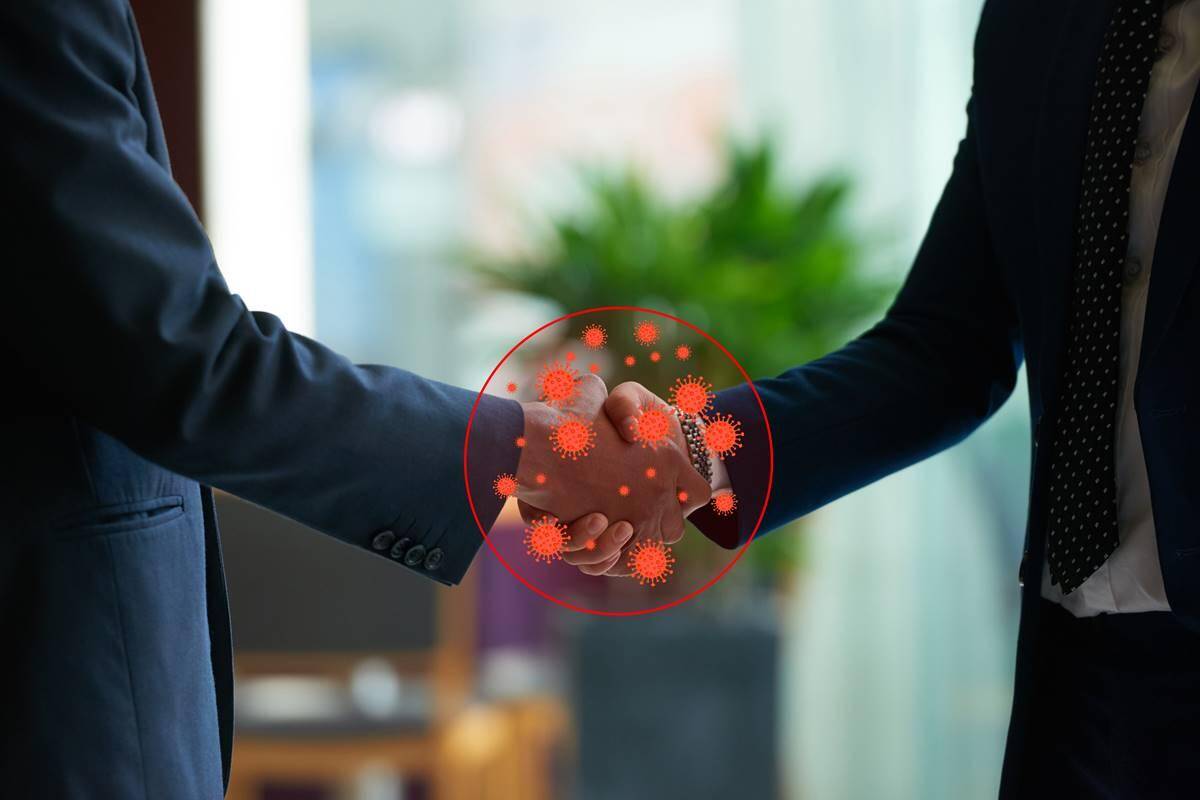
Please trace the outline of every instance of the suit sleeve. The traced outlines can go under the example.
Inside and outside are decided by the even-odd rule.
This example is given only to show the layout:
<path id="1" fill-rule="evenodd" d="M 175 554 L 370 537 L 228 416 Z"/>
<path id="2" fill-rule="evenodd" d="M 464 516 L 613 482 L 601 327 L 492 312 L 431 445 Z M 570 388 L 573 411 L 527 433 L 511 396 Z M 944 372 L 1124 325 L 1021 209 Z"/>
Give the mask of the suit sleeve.
<path id="1" fill-rule="evenodd" d="M 10 248 L 3 301 L 5 338 L 19 361 L 65 409 L 166 468 L 240 496 L 449 584 L 459 582 L 481 541 L 463 489 L 463 440 L 476 394 L 388 367 L 355 365 L 318 343 L 290 332 L 270 314 L 251 312 L 227 289 L 199 221 L 169 174 L 147 151 L 147 126 L 131 87 L 135 78 L 134 31 L 123 0 L 11 0 L 0 5 L 0 203 L 4 241 Z M 521 408 L 512 401 L 484 397 L 472 428 L 474 480 L 486 488 L 486 472 L 516 471 L 518 450 L 511 444 L 524 428 Z M 481 523 L 489 527 L 501 507 L 487 490 L 474 492 Z"/>
<path id="2" fill-rule="evenodd" d="M 959 146 L 950 177 L 908 276 L 885 317 L 866 333 L 830 355 L 754 384 L 769 420 L 774 448 L 774 483 L 760 532 L 767 532 L 852 491 L 957 443 L 993 414 L 1011 394 L 1023 356 L 1015 310 L 994 254 L 987 221 L 970 103 L 967 131 Z M 748 423 L 745 449 L 726 461 L 734 491 L 740 496 L 737 516 L 720 518 L 705 507 L 690 517 L 708 537 L 725 547 L 738 547 L 750 536 L 767 491 L 766 433 L 761 428 L 762 413 L 748 383 L 717 393 L 716 408 Z"/>

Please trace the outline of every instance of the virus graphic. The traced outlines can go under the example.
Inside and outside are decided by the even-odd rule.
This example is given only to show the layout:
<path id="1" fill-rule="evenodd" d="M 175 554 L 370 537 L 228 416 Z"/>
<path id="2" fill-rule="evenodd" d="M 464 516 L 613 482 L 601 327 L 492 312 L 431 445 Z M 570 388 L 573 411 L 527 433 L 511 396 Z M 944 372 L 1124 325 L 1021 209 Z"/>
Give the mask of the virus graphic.
<path id="1" fill-rule="evenodd" d="M 595 350 L 602 348 L 607 341 L 607 332 L 603 327 L 597 324 L 589 324 L 583 330 L 581 336 L 581 340 L 586 347 L 590 349 Z"/>
<path id="2" fill-rule="evenodd" d="M 591 423 L 576 414 L 568 414 L 552 427 L 551 436 L 552 449 L 562 457 L 574 460 L 587 455 L 588 451 L 593 447 L 595 440 L 595 431 Z"/>
<path id="3" fill-rule="evenodd" d="M 676 562 L 670 547 L 659 541 L 648 541 L 644 540 L 638 542 L 630 551 L 628 564 L 635 578 L 643 585 L 648 584 L 652 586 L 665 583 L 668 577 L 673 572 L 672 565 Z"/>
<path id="4" fill-rule="evenodd" d="M 535 476 L 535 481 L 538 485 L 542 485 L 546 484 L 547 480 L 547 476 L 543 473 L 537 473 Z"/>
<path id="5" fill-rule="evenodd" d="M 685 344 L 681 344 L 675 348 L 674 353 L 676 359 L 682 361 L 686 361 L 690 359 L 692 352 L 691 347 Z"/>
<path id="6" fill-rule="evenodd" d="M 631 367 L 636 364 L 636 358 L 632 355 L 627 355 L 624 359 L 624 365 Z"/>
<path id="7" fill-rule="evenodd" d="M 723 460 L 728 456 L 733 455 L 742 443 L 742 431 L 741 424 L 728 414 L 719 414 L 712 418 L 707 420 L 704 432 L 704 439 L 707 449 L 714 455 Z"/>
<path id="8" fill-rule="evenodd" d="M 661 360 L 661 354 L 657 351 L 652 351 L 649 355 L 650 361 L 656 363 Z"/>
<path id="9" fill-rule="evenodd" d="M 567 405 L 575 398 L 577 391 L 578 375 L 574 368 L 556 361 L 544 366 L 537 379 L 539 398 L 554 407 L 562 407 Z"/>
<path id="10" fill-rule="evenodd" d="M 601 368 L 599 364 L 594 362 L 589 364 L 588 368 L 591 373 L 596 374 L 600 372 Z"/>
<path id="11" fill-rule="evenodd" d="M 563 550 L 568 538 L 565 525 L 559 523 L 549 516 L 544 516 L 536 520 L 526 529 L 524 541 L 528 552 L 534 559 L 547 563 L 561 558 Z"/>
<path id="12" fill-rule="evenodd" d="M 516 392 L 519 386 L 514 382 L 509 381 L 506 386 L 506 391 L 511 394 Z"/>
<path id="13" fill-rule="evenodd" d="M 634 436 L 643 446 L 654 448 L 667 441 L 671 430 L 671 414 L 662 404 L 650 404 L 643 407 L 640 414 L 634 421 Z"/>
<path id="14" fill-rule="evenodd" d="M 630 492 L 630 487 L 623 484 L 619 486 L 617 491 L 619 495 L 625 497 L 629 496 Z"/>
<path id="15" fill-rule="evenodd" d="M 585 543 L 584 548 L 590 551 L 595 550 L 597 545 L 594 539 L 593 540 L 589 540 Z"/>
<path id="16" fill-rule="evenodd" d="M 724 516 L 732 515 L 733 511 L 737 508 L 737 502 L 735 494 L 731 491 L 724 491 L 713 495 L 711 502 L 712 507 L 717 514 Z"/>
<path id="17" fill-rule="evenodd" d="M 519 448 L 524 448 L 526 445 L 526 440 L 524 436 L 520 436 L 515 439 L 515 446 Z"/>
<path id="18" fill-rule="evenodd" d="M 702 377 L 688 375 L 684 378 L 678 378 L 669 391 L 670 402 L 683 414 L 690 416 L 700 415 L 709 410 L 712 404 L 713 396 L 711 392 L 712 384 Z"/>
<path id="19" fill-rule="evenodd" d="M 683 490 L 680 490 L 677 495 L 678 501 L 682 504 L 687 502 L 689 496 L 687 492 Z"/>
<path id="20" fill-rule="evenodd" d="M 656 477 L 657 473 L 656 469 L 653 467 L 648 467 L 645 471 L 645 476 L 649 479 L 653 479 Z"/>
<path id="21" fill-rule="evenodd" d="M 575 353 L 571 351 L 568 351 L 565 356 L 565 360 L 568 362 L 574 361 L 576 357 Z"/>
<path id="22" fill-rule="evenodd" d="M 513 475 L 506 473 L 501 473 L 493 482 L 493 489 L 497 496 L 504 498 L 512 496 L 517 492 L 518 486 L 516 479 Z"/>
<path id="23" fill-rule="evenodd" d="M 659 328 L 654 322 L 647 320 L 642 320 L 635 325 L 634 332 L 634 339 L 640 344 L 644 346 L 650 346 L 657 342 L 660 334 Z"/>

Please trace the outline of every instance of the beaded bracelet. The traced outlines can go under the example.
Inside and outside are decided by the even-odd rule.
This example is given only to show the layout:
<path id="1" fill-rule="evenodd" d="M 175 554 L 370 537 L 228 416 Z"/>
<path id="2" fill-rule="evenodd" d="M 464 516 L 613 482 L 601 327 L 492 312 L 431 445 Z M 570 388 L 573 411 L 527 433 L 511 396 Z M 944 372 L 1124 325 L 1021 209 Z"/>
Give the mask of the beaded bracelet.
<path id="1" fill-rule="evenodd" d="M 698 417 L 680 415 L 679 418 L 682 431 L 688 448 L 689 456 L 692 465 L 705 481 L 711 483 L 712 469 L 707 447 L 704 440 L 704 424 Z"/>

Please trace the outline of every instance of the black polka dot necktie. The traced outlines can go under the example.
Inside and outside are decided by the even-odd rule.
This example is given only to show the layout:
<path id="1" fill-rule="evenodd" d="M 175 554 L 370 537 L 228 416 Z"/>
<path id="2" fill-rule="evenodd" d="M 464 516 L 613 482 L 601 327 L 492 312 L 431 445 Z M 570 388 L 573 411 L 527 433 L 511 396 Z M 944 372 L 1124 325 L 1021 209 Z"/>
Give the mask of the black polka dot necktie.
<path id="1" fill-rule="evenodd" d="M 1118 0 L 1103 43 L 1092 99 L 1075 229 L 1074 267 L 1060 401 L 1051 448 L 1048 553 L 1051 581 L 1069 594 L 1094 574 L 1119 545 L 1114 452 L 1114 427 L 1117 405 L 1122 269 L 1128 243 L 1129 187 L 1140 116 L 1157 47 L 1163 0 Z"/>

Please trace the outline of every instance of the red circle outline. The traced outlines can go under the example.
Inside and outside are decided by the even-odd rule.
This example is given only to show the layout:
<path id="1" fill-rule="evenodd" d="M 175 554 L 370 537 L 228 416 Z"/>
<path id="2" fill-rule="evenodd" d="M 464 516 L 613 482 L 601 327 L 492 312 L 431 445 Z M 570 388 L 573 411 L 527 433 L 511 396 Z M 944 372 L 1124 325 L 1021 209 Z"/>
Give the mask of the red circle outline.
<path id="1" fill-rule="evenodd" d="M 504 567 L 521 583 L 536 594 L 560 606 L 577 612 L 610 617 L 632 617 L 663 611 L 677 606 L 705 592 L 726 575 L 744 554 L 757 535 L 762 523 L 772 490 L 774 462 L 772 433 L 768 416 L 761 398 L 747 372 L 727 348 L 712 336 L 692 323 L 662 311 L 631 305 L 614 305 L 589 308 L 562 315 L 540 326 L 520 340 L 505 354 L 487 377 L 475 400 L 467 423 L 463 451 L 464 484 L 471 513 L 488 547 Z M 768 456 L 768 474 L 766 491 L 758 517 L 749 537 L 730 562 L 706 583 L 683 596 L 654 607 L 629 611 L 609 611 L 579 606 L 551 595 L 528 580 L 509 564 L 491 541 L 479 518 L 470 487 L 468 457 L 471 431 L 480 402 L 489 384 L 501 367 L 516 350 L 543 330 L 565 320 L 584 315 L 607 311 L 630 311 L 654 314 L 690 328 L 718 347 L 723 354 L 732 361 L 750 388 L 761 412 L 767 434 Z"/>

